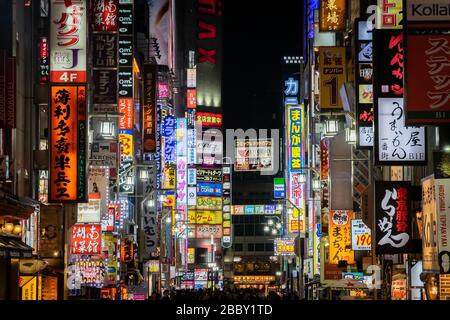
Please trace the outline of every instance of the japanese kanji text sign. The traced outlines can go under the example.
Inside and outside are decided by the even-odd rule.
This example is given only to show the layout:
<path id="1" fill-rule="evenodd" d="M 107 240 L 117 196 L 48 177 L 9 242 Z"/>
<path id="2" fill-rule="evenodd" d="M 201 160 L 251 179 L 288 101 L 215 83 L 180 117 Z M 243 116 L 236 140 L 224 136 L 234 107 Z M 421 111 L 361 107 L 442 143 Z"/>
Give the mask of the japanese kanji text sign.
<path id="1" fill-rule="evenodd" d="M 93 23 L 94 27 L 94 31 L 117 31 L 118 25 L 118 21 L 117 17 L 118 11 L 118 0 L 95 0 L 93 5 L 94 5 L 93 11 L 94 19 Z"/>
<path id="2" fill-rule="evenodd" d="M 274 255 L 277 256 L 294 256 L 296 255 L 295 248 L 295 238 L 278 238 L 274 239 Z"/>
<path id="3" fill-rule="evenodd" d="M 214 128 L 214 127 L 218 128 L 222 127 L 222 114 L 217 113 L 203 112 L 197 112 L 196 115 L 196 121 L 201 123 L 201 126 L 205 128 Z"/>
<path id="4" fill-rule="evenodd" d="M 381 254 L 408 253 L 411 248 L 411 186 L 410 182 L 400 181 L 378 181 L 375 185 L 375 200 L 376 222 L 375 226 L 376 232 L 376 253 Z"/>
<path id="5" fill-rule="evenodd" d="M 322 32 L 341 32 L 345 29 L 346 13 L 346 0 L 321 0 L 320 5 L 320 9 L 319 18 L 320 22 L 319 31 Z"/>
<path id="6" fill-rule="evenodd" d="M 319 47 L 319 61 L 320 83 L 320 109 L 342 109 L 343 105 L 342 100 L 339 94 L 339 90 L 346 80 L 346 59 L 345 48 L 341 47 Z"/>
<path id="7" fill-rule="evenodd" d="M 353 217 L 353 211 L 345 210 L 330 210 L 329 223 L 329 255 L 330 264 L 339 264 L 339 260 L 340 261 L 346 260 L 348 264 L 353 264 L 355 261 L 354 256 L 354 252 L 351 248 L 351 220 Z"/>
<path id="8" fill-rule="evenodd" d="M 376 114 L 376 129 L 375 133 L 376 141 L 376 151 L 375 153 L 376 163 L 381 164 L 396 163 L 404 165 L 408 163 L 413 165 L 426 164 L 426 136 L 424 127 L 407 127 L 405 124 L 405 115 L 402 98 L 378 98 L 378 106 Z"/>
<path id="9" fill-rule="evenodd" d="M 71 202 L 84 201 L 86 198 L 85 171 L 86 173 L 85 160 L 86 156 L 85 154 L 86 130 L 85 126 L 86 116 L 86 94 L 84 86 L 53 86 L 51 90 L 50 133 L 50 179 L 49 177 L 50 189 L 49 202 Z"/>
<path id="10" fill-rule="evenodd" d="M 72 227 L 71 234 L 71 254 L 82 254 L 86 255 L 101 254 L 101 224 L 76 224 Z"/>
<path id="11" fill-rule="evenodd" d="M 149 64 L 145 64 L 143 74 L 144 79 L 143 82 L 144 86 L 143 101 L 143 144 L 144 152 L 154 152 L 156 148 L 156 80 L 156 67 Z"/>

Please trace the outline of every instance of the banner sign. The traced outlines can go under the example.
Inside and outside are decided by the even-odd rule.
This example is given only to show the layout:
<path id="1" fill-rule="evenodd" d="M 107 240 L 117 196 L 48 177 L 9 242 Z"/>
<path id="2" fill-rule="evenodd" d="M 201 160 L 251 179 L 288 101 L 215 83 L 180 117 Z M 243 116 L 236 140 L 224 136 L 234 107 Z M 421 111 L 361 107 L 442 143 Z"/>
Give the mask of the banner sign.
<path id="1" fill-rule="evenodd" d="M 301 168 L 305 167 L 304 130 L 304 105 L 290 106 L 287 106 L 286 118 L 287 140 L 287 146 L 288 150 L 287 155 L 287 175 L 286 179 L 287 183 L 287 194 L 288 198 L 299 210 L 293 207 L 288 216 L 288 233 L 303 233 L 306 231 L 305 210 L 306 206 L 305 201 L 305 184 L 300 182 Z"/>
<path id="2" fill-rule="evenodd" d="M 220 183 L 212 183 L 198 182 L 197 185 L 197 195 L 200 196 L 215 196 L 219 197 L 222 196 L 222 184 Z"/>
<path id="3" fill-rule="evenodd" d="M 117 17 L 118 13 L 118 0 L 95 0 L 94 5 L 93 13 L 94 19 L 93 18 L 94 31 L 101 31 L 116 32 L 118 28 L 118 21 Z"/>
<path id="4" fill-rule="evenodd" d="M 339 264 L 339 261 L 346 260 L 349 265 L 355 263 L 354 252 L 351 248 L 351 220 L 353 217 L 353 211 L 345 210 L 330 210 L 329 223 L 329 244 L 330 264 Z"/>
<path id="5" fill-rule="evenodd" d="M 339 91 L 346 81 L 346 56 L 344 47 L 319 47 L 319 71 L 321 76 L 320 79 L 320 109 L 343 109 L 343 104 L 340 96 Z"/>
<path id="6" fill-rule="evenodd" d="M 378 3 L 376 13 L 376 29 L 401 29 L 403 26 L 403 13 L 402 9 L 403 5 L 402 0 L 377 0 Z"/>
<path id="7" fill-rule="evenodd" d="M 197 209 L 214 210 L 222 210 L 222 198 L 220 197 L 205 197 L 197 196 Z"/>
<path id="8" fill-rule="evenodd" d="M 355 219 L 351 221 L 351 230 L 352 246 L 352 250 L 370 250 L 372 249 L 371 245 L 372 243 L 371 230 L 364 223 L 361 219 Z"/>
<path id="9" fill-rule="evenodd" d="M 101 197 L 99 193 L 90 193 L 88 196 L 88 203 L 78 203 L 77 210 L 77 223 L 101 223 Z"/>
<path id="10" fill-rule="evenodd" d="M 187 175 L 187 123 L 186 118 L 176 118 L 176 162 L 177 168 L 176 173 L 177 177 L 176 181 L 177 185 L 177 198 L 176 196 L 178 214 L 180 215 L 181 221 L 186 221 L 188 218 L 188 212 L 187 207 L 188 203 L 188 199 L 187 192 L 188 194 Z M 184 237 L 187 236 L 184 224 L 181 231 L 179 230 L 182 228 L 177 228 L 180 236 L 184 231 Z"/>
<path id="11" fill-rule="evenodd" d="M 273 139 L 264 139 L 250 140 L 236 139 L 235 142 L 236 151 L 235 152 L 236 157 L 235 162 L 235 171 L 273 171 L 273 163 L 274 159 L 273 150 Z"/>
<path id="12" fill-rule="evenodd" d="M 215 169 L 197 168 L 196 171 L 196 177 L 197 181 L 208 182 L 222 182 L 222 170 L 220 169 Z"/>
<path id="13" fill-rule="evenodd" d="M 329 176 L 329 139 L 327 138 L 321 138 L 320 147 L 320 180 L 323 181 L 327 181 Z"/>
<path id="14" fill-rule="evenodd" d="M 144 89 L 143 100 L 143 144 L 144 152 L 155 152 L 156 148 L 156 80 L 156 66 L 148 64 L 145 64 L 143 70 L 143 85 Z"/>
<path id="15" fill-rule="evenodd" d="M 407 253 L 411 251 L 412 240 L 411 227 L 412 216 L 411 209 L 411 183 L 403 181 L 377 181 L 375 185 L 375 196 L 376 232 L 376 252 L 380 254 L 386 254 Z"/>
<path id="16" fill-rule="evenodd" d="M 406 36 L 405 63 L 405 79 L 406 93 L 405 97 L 406 101 L 406 123 L 410 125 L 413 124 L 423 124 L 450 123 L 450 81 L 447 81 L 450 70 L 450 51 L 449 47 L 450 35 L 446 34 L 409 34 Z"/>
<path id="17" fill-rule="evenodd" d="M 449 4 L 447 0 L 409 0 L 405 1 L 405 5 L 404 10 L 406 14 L 407 18 L 408 26 L 410 25 L 410 22 L 424 22 L 437 23 L 435 22 L 444 23 L 448 23 L 450 20 L 450 9 L 448 6 Z"/>
<path id="18" fill-rule="evenodd" d="M 119 103 L 118 107 L 119 109 L 119 113 L 120 113 L 124 114 L 119 117 L 118 125 L 118 129 L 121 130 L 132 130 L 133 128 L 133 112 L 134 114 L 133 105 L 133 99 L 131 98 L 119 98 Z"/>
<path id="19" fill-rule="evenodd" d="M 254 215 L 252 214 L 259 215 L 257 214 L 264 215 L 270 215 L 277 214 L 277 215 L 282 213 L 282 206 L 278 206 L 275 204 L 268 204 L 266 205 L 232 205 L 231 208 L 231 213 L 234 215 L 250 215 L 248 214 Z"/>
<path id="20" fill-rule="evenodd" d="M 70 1 L 56 0 L 51 0 L 50 5 L 51 18 L 50 19 L 50 82 L 55 82 L 64 83 L 71 82 L 82 83 L 87 81 L 86 72 L 86 48 L 87 18 L 88 12 L 86 4 L 86 0 L 74 0 Z"/>
<path id="21" fill-rule="evenodd" d="M 285 190 L 285 182 L 284 178 L 274 178 L 274 199 L 285 199 L 286 195 Z"/>
<path id="22" fill-rule="evenodd" d="M 449 241 L 450 237 L 450 179 L 435 179 L 435 192 L 437 209 L 437 216 L 436 218 L 438 223 L 437 230 L 438 261 L 440 269 L 440 274 L 450 274 L 450 245 Z"/>
<path id="23" fill-rule="evenodd" d="M 209 211 L 203 210 L 205 211 L 197 210 L 198 211 L 191 210 L 193 211 L 189 211 L 188 218 L 189 224 L 195 224 L 222 225 L 222 211 Z"/>
<path id="24" fill-rule="evenodd" d="M 202 127 L 205 128 L 218 128 L 222 127 L 222 114 L 218 113 L 202 112 L 196 112 L 196 122 L 200 122 Z"/>
<path id="25" fill-rule="evenodd" d="M 222 169 L 223 173 L 222 182 L 223 180 L 223 193 L 222 198 L 223 196 L 222 215 L 223 222 L 222 224 L 223 228 L 222 247 L 226 248 L 230 248 L 232 244 L 231 229 L 231 211 L 232 195 L 231 191 L 232 185 L 232 164 L 227 161 L 224 161 Z"/>
<path id="26" fill-rule="evenodd" d="M 201 138 L 197 137 L 197 162 L 198 164 L 207 166 L 220 165 L 222 161 L 223 157 L 223 136 L 219 129 L 209 129 L 203 132 Z"/>
<path id="27" fill-rule="evenodd" d="M 346 0 L 320 0 L 319 22 L 320 20 L 319 29 L 320 32 L 340 32 L 344 31 L 345 27 L 346 15 Z"/>
<path id="28" fill-rule="evenodd" d="M 144 241 L 143 245 L 145 248 L 144 250 L 146 255 L 153 253 L 159 246 L 158 241 L 158 215 L 155 210 L 144 203 L 143 206 L 143 222 L 142 226 L 144 234 Z"/>
<path id="29" fill-rule="evenodd" d="M 436 191 L 437 180 L 436 180 L 433 175 L 421 179 L 422 189 L 422 256 L 423 270 L 426 271 L 439 272 L 441 268 L 438 261 L 443 259 L 444 253 L 439 256 L 439 249 L 438 245 L 439 241 L 438 237 L 441 232 L 437 230 L 441 223 L 437 218 L 441 216 L 440 209 L 442 207 L 441 198 L 439 195 L 439 187 Z M 445 246 L 442 250 L 445 251 Z"/>
<path id="30" fill-rule="evenodd" d="M 117 68 L 117 62 L 118 64 L 117 55 L 118 50 L 117 45 L 117 34 L 103 33 L 101 34 L 92 34 L 93 42 L 93 50 L 92 48 L 93 56 L 93 68 Z"/>
<path id="31" fill-rule="evenodd" d="M 196 109 L 197 105 L 196 96 L 196 89 L 188 89 L 187 92 L 187 105 L 186 103 L 187 108 L 192 109 Z"/>
<path id="32" fill-rule="evenodd" d="M 222 238 L 223 234 L 221 225 L 196 225 L 195 230 L 195 238 L 200 239 L 210 239 L 212 235 L 213 237 L 214 238 Z"/>
<path id="33" fill-rule="evenodd" d="M 277 256 L 296 256 L 295 247 L 295 238 L 276 238 L 274 241 L 274 255 Z"/>
<path id="34" fill-rule="evenodd" d="M 86 97 L 85 86 L 53 86 L 51 90 L 51 100 L 50 143 L 50 189 L 49 202 L 82 202 L 86 200 L 87 190 L 85 183 L 86 179 Z"/>
<path id="35" fill-rule="evenodd" d="M 101 224 L 76 224 L 72 227 L 71 238 L 71 254 L 82 254 L 86 255 L 99 254 L 101 253 Z"/>
<path id="36" fill-rule="evenodd" d="M 117 104 L 117 70 L 109 69 L 93 69 L 93 104 Z"/>
<path id="37" fill-rule="evenodd" d="M 373 59 L 372 52 L 373 54 L 372 32 L 367 29 L 367 21 L 356 20 L 355 25 L 356 44 L 355 61 L 355 73 L 356 103 L 356 119 L 357 141 L 357 147 L 361 149 L 373 147 L 374 143 L 373 120 L 374 120 L 373 99 Z"/>
<path id="38" fill-rule="evenodd" d="M 49 62 L 49 47 L 48 38 L 46 37 L 41 37 L 40 40 L 40 48 L 39 52 L 40 52 L 39 58 L 40 56 L 40 61 L 39 65 L 40 69 L 39 75 L 41 84 L 47 83 L 49 80 L 49 73 L 50 69 Z"/>
<path id="39" fill-rule="evenodd" d="M 133 5 L 132 3 L 128 4 L 122 4 L 120 1 L 118 16 L 118 30 L 120 34 L 128 35 L 132 35 L 133 33 Z"/>
<path id="40" fill-rule="evenodd" d="M 408 165 L 418 165 L 427 163 L 426 140 L 425 127 L 409 127 L 405 125 L 405 112 L 403 104 L 403 98 L 379 98 L 377 103 L 376 122 L 376 144 L 375 163 L 379 165 L 397 164 Z"/>
<path id="41" fill-rule="evenodd" d="M 415 127 L 407 127 L 405 124 L 405 109 L 403 103 L 403 63 L 403 34 L 401 30 L 374 30 L 374 98 L 376 114 L 375 119 L 376 124 L 375 137 L 375 163 L 379 165 L 394 165 L 399 163 L 413 165 L 424 165 L 427 161 L 425 128 Z M 389 126 L 385 125 L 388 122 Z"/>

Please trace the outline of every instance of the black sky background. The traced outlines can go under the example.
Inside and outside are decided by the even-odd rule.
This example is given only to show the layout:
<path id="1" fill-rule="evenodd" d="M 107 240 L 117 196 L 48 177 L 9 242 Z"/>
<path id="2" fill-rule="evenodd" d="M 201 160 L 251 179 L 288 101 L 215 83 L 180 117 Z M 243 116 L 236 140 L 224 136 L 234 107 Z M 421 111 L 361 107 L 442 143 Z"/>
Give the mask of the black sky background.
<path id="1" fill-rule="evenodd" d="M 273 119 L 273 113 L 279 114 L 282 101 L 282 55 L 301 55 L 302 37 L 302 26 L 301 19 L 303 8 L 303 1 L 295 0 L 262 1 L 252 0 L 223 0 L 223 100 L 224 124 L 225 128 L 265 128 L 269 129 L 278 127 L 277 120 Z"/>

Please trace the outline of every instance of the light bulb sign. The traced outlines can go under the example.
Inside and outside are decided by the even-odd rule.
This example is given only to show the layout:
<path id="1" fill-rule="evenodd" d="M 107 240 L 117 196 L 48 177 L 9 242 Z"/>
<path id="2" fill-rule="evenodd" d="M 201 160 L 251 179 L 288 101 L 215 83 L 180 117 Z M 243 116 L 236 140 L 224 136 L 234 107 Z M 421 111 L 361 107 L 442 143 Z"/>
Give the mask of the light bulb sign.
<path id="1" fill-rule="evenodd" d="M 274 255 L 277 256 L 294 256 L 296 255 L 295 250 L 295 238 L 278 238 L 274 240 Z"/>

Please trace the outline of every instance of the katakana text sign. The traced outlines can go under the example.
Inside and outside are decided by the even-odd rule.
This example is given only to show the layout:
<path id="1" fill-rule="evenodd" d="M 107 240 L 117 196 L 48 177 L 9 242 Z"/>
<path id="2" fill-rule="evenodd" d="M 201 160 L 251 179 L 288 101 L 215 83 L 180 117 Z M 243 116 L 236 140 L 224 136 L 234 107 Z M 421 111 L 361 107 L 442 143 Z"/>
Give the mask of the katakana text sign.
<path id="1" fill-rule="evenodd" d="M 343 109 L 343 104 L 339 92 L 340 88 L 346 82 L 346 59 L 345 48 L 341 47 L 319 47 L 319 61 L 320 83 L 320 109 Z"/>
<path id="2" fill-rule="evenodd" d="M 407 124 L 419 124 L 450 123 L 450 36 L 443 34 L 425 34 L 417 35 L 407 34 L 406 48 L 405 71 L 408 75 L 405 77 L 406 95 L 406 120 Z"/>
<path id="3" fill-rule="evenodd" d="M 86 49 L 87 13 L 86 0 L 51 0 L 50 5 L 51 5 L 50 32 L 50 42 L 51 46 L 50 55 L 50 81 L 62 83 L 75 82 L 86 82 Z"/>

